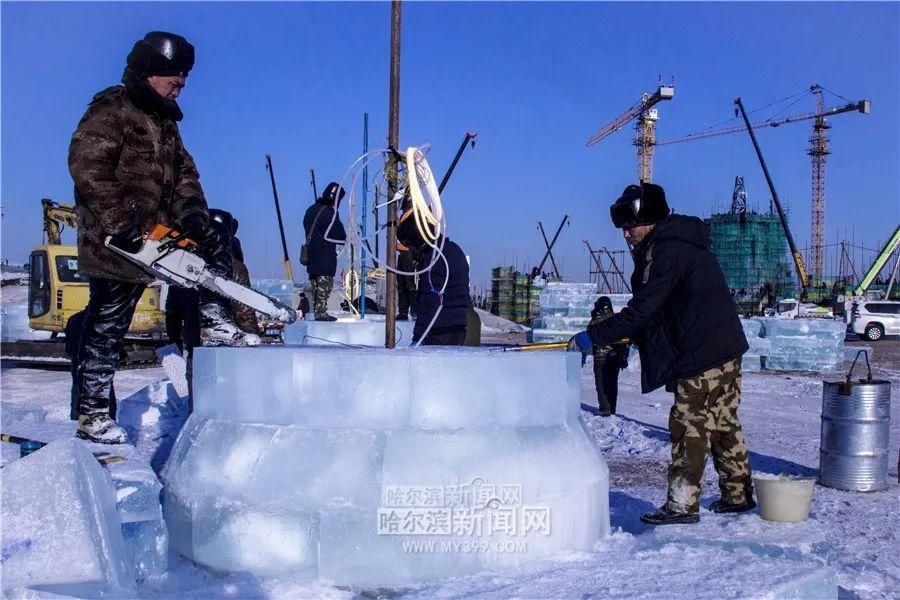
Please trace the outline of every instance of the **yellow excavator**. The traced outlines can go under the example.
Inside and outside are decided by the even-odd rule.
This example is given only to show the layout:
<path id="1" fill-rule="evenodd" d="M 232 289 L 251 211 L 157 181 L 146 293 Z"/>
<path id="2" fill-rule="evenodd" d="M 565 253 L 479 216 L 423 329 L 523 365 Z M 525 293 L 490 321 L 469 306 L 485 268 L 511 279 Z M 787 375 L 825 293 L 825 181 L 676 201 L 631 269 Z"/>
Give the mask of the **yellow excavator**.
<path id="1" fill-rule="evenodd" d="M 3 344 L 2 358 L 33 363 L 51 363 L 63 361 L 67 358 L 63 342 L 56 339 L 58 334 L 64 332 L 68 319 L 86 307 L 88 300 L 88 282 L 78 271 L 78 254 L 76 246 L 62 244 L 62 232 L 66 229 L 77 230 L 75 207 L 46 199 L 41 199 L 44 234 L 41 245 L 34 247 L 29 258 L 28 315 L 30 329 L 50 332 L 50 340 L 20 340 Z M 129 331 L 129 342 L 126 346 L 126 362 L 135 364 L 152 363 L 155 359 L 154 348 L 165 342 L 165 322 L 164 305 L 166 286 L 160 283 L 149 285 L 138 303 Z"/>

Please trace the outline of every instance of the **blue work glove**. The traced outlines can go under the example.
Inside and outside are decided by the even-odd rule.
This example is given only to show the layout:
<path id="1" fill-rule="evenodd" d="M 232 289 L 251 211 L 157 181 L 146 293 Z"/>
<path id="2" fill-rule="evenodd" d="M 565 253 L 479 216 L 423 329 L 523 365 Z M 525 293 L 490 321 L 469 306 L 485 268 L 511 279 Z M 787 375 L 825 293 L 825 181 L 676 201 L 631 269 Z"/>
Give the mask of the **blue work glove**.
<path id="1" fill-rule="evenodd" d="M 583 354 L 591 353 L 593 349 L 593 343 L 589 334 L 587 331 L 581 331 L 570 339 L 570 346 L 573 345 Z"/>

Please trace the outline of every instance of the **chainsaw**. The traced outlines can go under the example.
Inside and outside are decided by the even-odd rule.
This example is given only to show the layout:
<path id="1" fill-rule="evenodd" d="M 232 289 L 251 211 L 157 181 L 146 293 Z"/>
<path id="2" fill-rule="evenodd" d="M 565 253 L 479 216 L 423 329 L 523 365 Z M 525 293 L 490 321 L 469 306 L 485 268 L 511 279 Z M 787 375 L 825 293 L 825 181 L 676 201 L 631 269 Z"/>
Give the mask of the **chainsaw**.
<path id="1" fill-rule="evenodd" d="M 105 245 L 113 251 L 141 267 L 150 274 L 176 286 L 196 289 L 201 286 L 229 299 L 236 301 L 283 323 L 292 324 L 298 317 L 293 309 L 270 297 L 236 282 L 216 274 L 210 270 L 205 260 L 196 253 L 198 246 L 193 240 L 166 226 L 157 223 L 149 233 L 143 236 L 143 244 L 136 253 L 130 253 L 113 244 L 111 235 L 106 238 Z"/>

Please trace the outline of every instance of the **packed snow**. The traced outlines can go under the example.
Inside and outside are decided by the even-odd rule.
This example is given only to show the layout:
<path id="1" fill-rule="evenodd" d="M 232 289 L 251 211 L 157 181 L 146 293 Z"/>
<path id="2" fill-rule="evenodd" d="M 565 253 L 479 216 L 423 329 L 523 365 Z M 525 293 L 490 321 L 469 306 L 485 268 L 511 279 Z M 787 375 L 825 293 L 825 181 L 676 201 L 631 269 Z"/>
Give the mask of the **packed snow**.
<path id="1" fill-rule="evenodd" d="M 841 598 L 896 598 L 900 592 L 900 533 L 896 461 L 890 461 L 888 490 L 859 494 L 816 486 L 808 522 L 780 523 L 761 520 L 757 510 L 742 515 L 716 515 L 702 508 L 700 524 L 652 528 L 639 522 L 640 514 L 662 503 L 665 495 L 665 476 L 670 450 L 666 425 L 672 397 L 661 390 L 648 395 L 639 394 L 639 369 L 633 366 L 620 377 L 619 415 L 607 418 L 581 413 L 588 432 L 609 465 L 611 534 L 588 551 L 572 553 L 521 566 L 387 590 L 367 590 L 328 585 L 327 581 L 312 582 L 301 573 L 288 578 L 208 571 L 169 551 L 167 571 L 137 582 L 136 594 L 143 598 L 203 598 L 218 596 L 249 598 L 352 597 L 360 593 L 404 597 L 644 597 L 648 598 L 827 597 L 836 584 Z M 792 373 L 746 372 L 741 415 L 754 470 L 765 474 L 816 477 L 818 464 L 822 376 Z M 136 443 L 138 453 L 159 472 L 184 421 L 183 403 L 160 367 L 116 374 L 122 417 Z M 48 441 L 71 436 L 75 424 L 68 420 L 69 372 L 26 369 L 4 364 L 0 389 L 3 412 L 12 416 L 4 422 L 4 432 Z M 892 381 L 893 401 L 889 455 L 897 457 L 900 440 L 900 412 L 897 401 L 900 390 L 900 353 L 895 339 L 878 343 L 874 376 Z M 711 462 L 706 470 L 701 505 L 705 507 L 718 496 Z M 594 393 L 590 362 L 581 369 L 581 402 L 588 403 Z M 18 447 L 3 443 L 1 460 L 5 466 L 17 460 Z M 561 461 L 557 468 L 564 473 L 567 465 Z"/>

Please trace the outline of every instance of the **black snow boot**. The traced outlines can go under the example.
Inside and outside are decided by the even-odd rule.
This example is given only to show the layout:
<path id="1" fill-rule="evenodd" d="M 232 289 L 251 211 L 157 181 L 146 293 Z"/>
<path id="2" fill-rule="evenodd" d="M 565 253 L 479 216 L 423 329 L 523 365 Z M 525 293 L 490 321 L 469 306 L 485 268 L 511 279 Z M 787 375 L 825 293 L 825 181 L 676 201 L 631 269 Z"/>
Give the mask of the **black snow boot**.
<path id="1" fill-rule="evenodd" d="M 756 502 L 749 495 L 748 499 L 740 503 L 732 504 L 720 499 L 712 503 L 709 508 L 713 513 L 739 513 L 751 510 L 757 506 Z"/>
<path id="2" fill-rule="evenodd" d="M 639 518 L 642 522 L 653 525 L 684 524 L 691 524 L 699 522 L 699 512 L 683 512 L 674 510 L 666 504 L 661 507 L 653 511 L 644 514 Z"/>

